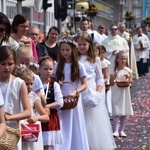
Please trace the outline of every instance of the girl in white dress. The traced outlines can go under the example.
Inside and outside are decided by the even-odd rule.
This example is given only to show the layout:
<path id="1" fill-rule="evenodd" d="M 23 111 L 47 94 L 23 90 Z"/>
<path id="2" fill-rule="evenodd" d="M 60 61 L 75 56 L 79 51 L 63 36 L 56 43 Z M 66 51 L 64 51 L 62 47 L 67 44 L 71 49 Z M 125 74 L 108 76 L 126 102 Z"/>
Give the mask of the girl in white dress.
<path id="1" fill-rule="evenodd" d="M 90 150 L 111 150 L 115 148 L 116 146 L 113 137 L 112 133 L 112 129 L 107 111 L 105 104 L 106 103 L 102 100 L 98 106 L 94 108 L 86 107 L 86 105 L 83 105 L 84 111 L 85 121 L 86 125 L 86 129 L 88 137 L 89 146 Z M 88 88 L 91 88 L 96 91 L 101 92 L 104 85 L 103 75 L 102 75 L 100 59 L 95 55 L 93 48 L 93 44 L 91 36 L 87 33 L 83 32 L 76 37 L 76 40 L 78 44 L 78 49 L 80 56 L 80 62 L 83 63 L 86 69 L 87 75 L 87 80 Z M 84 92 L 83 90 L 82 95 L 83 98 L 86 93 L 86 91 Z"/>
<path id="2" fill-rule="evenodd" d="M 3 104 L 4 106 L 3 97 L 1 92 L 1 88 L 0 90 L 0 130 L 1 128 L 0 133 L 0 139 L 2 137 L 6 130 L 5 118 L 4 117 Z"/>
<path id="3" fill-rule="evenodd" d="M 52 150 L 53 146 L 54 146 L 57 144 L 62 144 L 63 140 L 62 135 L 58 113 L 60 107 L 61 108 L 63 105 L 63 98 L 61 93 L 60 86 L 56 81 L 56 79 L 52 78 L 54 63 L 54 61 L 48 56 L 44 57 L 41 57 L 39 61 L 39 69 L 40 77 L 44 87 L 44 91 L 43 91 L 46 95 L 46 107 L 50 112 L 49 121 L 46 123 L 42 123 L 42 128 L 43 140 L 44 150 Z"/>
<path id="4" fill-rule="evenodd" d="M 4 100 L 4 111 L 9 113 L 5 113 L 6 124 L 11 127 L 18 129 L 19 127 L 18 121 L 24 119 L 29 118 L 31 115 L 31 110 L 28 95 L 27 89 L 24 81 L 21 79 L 10 74 L 13 72 L 15 65 L 16 60 L 15 53 L 9 46 L 1 46 L 0 49 L 0 86 Z M 14 150 L 22 150 L 21 145 L 21 139 Z"/>
<path id="5" fill-rule="evenodd" d="M 109 69 L 110 65 L 110 62 L 106 59 L 105 58 L 106 50 L 104 46 L 99 44 L 100 43 L 94 43 L 95 51 L 98 56 L 99 57 L 100 57 L 102 69 L 103 77 L 104 75 L 105 89 L 105 102 L 107 109 L 108 112 L 111 117 L 112 113 L 112 109 L 111 94 L 111 88 L 109 83 L 110 73 L 110 67 Z M 108 87 L 110 88 L 107 88 Z"/>
<path id="6" fill-rule="evenodd" d="M 58 80 L 62 82 L 70 82 L 74 84 L 76 86 L 77 90 L 70 84 L 63 84 L 61 88 L 63 96 L 70 95 L 76 95 L 76 93 L 78 90 L 78 93 L 86 89 L 86 74 L 84 66 L 80 63 L 78 62 L 78 58 L 77 43 L 71 39 L 62 39 L 60 42 L 58 54 L 58 61 L 55 66 L 54 71 L 54 73 Z M 59 114 L 61 123 L 62 131 L 64 142 L 62 145 L 56 145 L 54 149 L 57 150 L 89 150 L 86 132 L 84 118 L 83 112 L 82 101 L 80 96 L 79 94 L 79 98 L 77 106 L 73 109 L 65 110 L 61 110 Z"/>
<path id="7" fill-rule="evenodd" d="M 130 87 L 118 87 L 115 83 L 112 87 L 112 109 L 113 123 L 114 131 L 113 135 L 117 137 L 118 135 L 119 137 L 119 130 L 120 132 L 120 136 L 125 137 L 127 136 L 124 132 L 126 121 L 127 114 L 128 115 L 133 115 L 133 110 L 131 102 Z M 118 81 L 128 81 L 132 82 L 132 72 L 130 68 L 129 69 L 127 64 L 128 60 L 126 52 L 122 51 L 121 51 L 116 55 L 114 72 L 115 80 Z M 120 131 L 119 128 L 119 121 L 120 123 Z"/>
<path id="8" fill-rule="evenodd" d="M 29 124 L 27 123 L 33 124 L 39 122 L 37 121 L 43 122 L 47 122 L 49 119 L 49 117 L 46 112 L 41 103 L 41 101 L 40 99 L 34 91 L 32 91 L 33 87 L 34 77 L 33 72 L 27 68 L 26 67 L 25 65 L 21 65 L 21 66 L 16 68 L 14 72 L 14 75 L 18 77 L 19 77 L 25 81 L 27 88 L 30 102 L 31 110 L 32 113 L 31 118 L 30 118 L 26 120 L 22 121 L 22 124 Z M 22 150 L 42 150 L 43 148 L 43 146 L 41 142 L 40 141 L 41 127 L 40 130 L 39 136 L 37 142 L 29 142 L 33 139 L 27 139 L 27 142 L 23 142 L 22 145 Z M 34 115 L 34 111 L 37 111 L 39 115 Z"/>

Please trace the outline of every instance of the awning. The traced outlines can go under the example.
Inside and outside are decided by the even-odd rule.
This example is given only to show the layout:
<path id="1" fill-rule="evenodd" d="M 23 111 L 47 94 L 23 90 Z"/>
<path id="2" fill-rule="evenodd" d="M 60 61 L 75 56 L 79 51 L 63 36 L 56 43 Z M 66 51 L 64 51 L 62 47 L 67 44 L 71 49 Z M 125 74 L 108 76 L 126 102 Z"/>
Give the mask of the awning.
<path id="1" fill-rule="evenodd" d="M 22 1 L 22 6 L 25 7 L 33 7 L 34 5 L 34 0 L 24 0 L 26 1 Z"/>

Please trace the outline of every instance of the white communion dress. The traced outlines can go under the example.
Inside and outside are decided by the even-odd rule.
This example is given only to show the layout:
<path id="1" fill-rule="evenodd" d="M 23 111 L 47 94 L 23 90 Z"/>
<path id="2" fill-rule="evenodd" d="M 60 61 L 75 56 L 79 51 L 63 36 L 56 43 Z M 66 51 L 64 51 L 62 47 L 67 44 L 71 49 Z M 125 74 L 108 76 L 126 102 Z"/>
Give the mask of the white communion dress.
<path id="1" fill-rule="evenodd" d="M 112 150 L 117 147 L 116 146 L 113 136 L 111 123 L 110 122 L 104 99 L 102 100 L 98 106 L 94 108 L 90 108 L 83 105 L 84 114 L 85 118 L 86 129 L 88 138 L 89 146 L 90 150 Z M 95 90 L 97 85 L 104 85 L 103 77 L 101 69 L 101 64 L 99 59 L 97 58 L 96 62 L 94 63 L 92 63 L 86 60 L 86 56 L 81 56 L 80 58 L 80 62 L 83 63 L 86 69 L 87 75 L 87 81 L 88 87 L 89 87 Z M 82 97 L 84 96 L 86 92 L 84 90 L 82 93 Z"/>
<path id="2" fill-rule="evenodd" d="M 42 136 L 41 123 L 42 122 L 38 121 L 34 124 L 38 124 L 40 128 L 40 130 L 37 140 L 37 142 L 22 142 L 22 150 L 43 150 Z M 32 116 L 39 115 L 35 113 L 33 109 L 34 107 L 34 103 L 35 105 L 36 101 L 40 101 L 40 99 L 35 92 L 31 91 L 29 94 L 29 98 L 30 102 L 31 110 L 32 115 L 30 116 Z M 26 121 L 25 123 L 27 123 Z"/>
<path id="3" fill-rule="evenodd" d="M 79 98 L 77 106 L 73 109 L 65 110 L 61 110 L 59 114 L 60 118 L 60 121 L 64 143 L 61 145 L 56 145 L 54 148 L 54 150 L 89 150 L 87 137 L 85 125 L 83 110 L 81 96 L 79 96 Z M 65 63 L 63 73 L 64 71 L 64 81 L 71 82 L 70 78 L 71 72 L 71 63 Z M 70 84 L 65 84 L 61 87 L 62 93 L 64 96 L 69 94 L 70 92 L 75 90 L 73 86 Z M 79 64 L 79 78 L 86 76 L 85 70 L 83 65 L 80 62 Z M 81 84 L 80 81 L 76 81 L 72 83 L 77 87 Z M 57 67 L 57 63 L 55 66 L 54 73 L 55 73 Z"/>
<path id="4" fill-rule="evenodd" d="M 112 115 L 114 116 L 118 116 L 133 115 L 133 110 L 131 102 L 130 87 L 118 87 L 115 83 L 112 87 Z M 123 75 L 127 74 L 132 73 L 131 69 L 127 67 L 124 68 L 126 69 L 120 70 L 118 71 L 116 79 L 118 81 L 120 80 L 121 81 L 125 80 L 125 76 Z"/>

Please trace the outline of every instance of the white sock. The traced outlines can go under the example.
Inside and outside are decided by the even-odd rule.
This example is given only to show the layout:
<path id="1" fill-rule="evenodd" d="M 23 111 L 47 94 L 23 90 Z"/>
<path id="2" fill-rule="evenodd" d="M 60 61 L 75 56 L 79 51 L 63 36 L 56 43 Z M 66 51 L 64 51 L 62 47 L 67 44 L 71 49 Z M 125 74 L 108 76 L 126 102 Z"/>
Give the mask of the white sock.
<path id="1" fill-rule="evenodd" d="M 120 117 L 118 116 L 114 116 L 113 118 L 113 122 L 114 132 L 118 132 L 119 128 L 119 121 Z"/>
<path id="2" fill-rule="evenodd" d="M 120 132 L 123 131 L 124 131 L 126 123 L 126 118 L 128 117 L 124 116 L 121 116 L 120 119 Z"/>

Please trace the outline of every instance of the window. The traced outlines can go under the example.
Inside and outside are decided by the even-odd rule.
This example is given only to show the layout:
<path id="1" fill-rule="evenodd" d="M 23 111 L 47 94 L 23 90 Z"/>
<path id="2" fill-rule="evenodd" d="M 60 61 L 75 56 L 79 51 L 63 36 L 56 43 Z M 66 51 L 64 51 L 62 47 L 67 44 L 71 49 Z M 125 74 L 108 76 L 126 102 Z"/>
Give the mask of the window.
<path id="1" fill-rule="evenodd" d="M 121 5 L 122 4 L 125 4 L 126 2 L 126 0 L 120 0 Z"/>
<path id="2" fill-rule="evenodd" d="M 16 14 L 17 14 L 16 3 L 17 2 L 8 1 L 6 2 L 7 16 L 8 18 L 13 19 Z"/>
<path id="3" fill-rule="evenodd" d="M 133 13 L 136 19 L 137 18 L 141 18 L 141 10 L 139 9 L 135 9 L 134 8 Z"/>
<path id="4" fill-rule="evenodd" d="M 142 0 L 134 0 L 134 4 L 139 4 L 141 1 Z"/>

